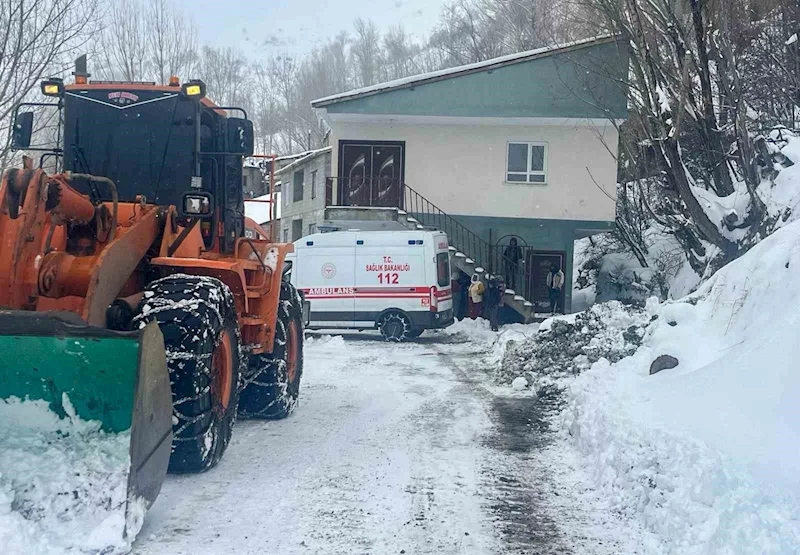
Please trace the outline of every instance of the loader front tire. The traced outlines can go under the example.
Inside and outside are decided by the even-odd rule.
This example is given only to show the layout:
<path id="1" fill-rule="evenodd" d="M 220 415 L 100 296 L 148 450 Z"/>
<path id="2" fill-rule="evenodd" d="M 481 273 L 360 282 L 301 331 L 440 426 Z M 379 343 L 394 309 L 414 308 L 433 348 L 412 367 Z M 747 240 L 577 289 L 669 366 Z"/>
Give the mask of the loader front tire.
<path id="1" fill-rule="evenodd" d="M 244 381 L 245 386 L 240 395 L 239 414 L 241 418 L 266 419 L 281 419 L 287 417 L 295 408 L 299 394 L 300 382 L 303 370 L 303 340 L 302 303 L 295 287 L 288 282 L 282 281 L 273 352 L 269 354 L 250 355 L 248 366 Z"/>
<path id="2" fill-rule="evenodd" d="M 173 444 L 168 471 L 179 473 L 205 471 L 216 465 L 223 455 L 230 440 L 237 410 L 240 370 L 242 366 L 241 341 L 233 296 L 229 288 L 219 280 L 208 277 L 181 275 L 174 275 L 152 282 L 146 289 L 134 322 L 136 327 L 142 327 L 151 320 L 158 323 L 164 337 L 173 399 Z"/>

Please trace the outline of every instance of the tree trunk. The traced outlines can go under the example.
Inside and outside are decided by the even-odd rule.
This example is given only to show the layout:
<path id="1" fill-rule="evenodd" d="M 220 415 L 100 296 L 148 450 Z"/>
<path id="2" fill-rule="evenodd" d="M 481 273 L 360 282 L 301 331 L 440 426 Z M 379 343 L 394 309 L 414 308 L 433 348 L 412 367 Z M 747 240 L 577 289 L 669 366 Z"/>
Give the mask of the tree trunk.
<path id="1" fill-rule="evenodd" d="M 727 152 L 723 145 L 720 131 L 714 109 L 713 91 L 711 85 L 711 75 L 706 38 L 707 31 L 703 17 L 702 8 L 699 0 L 690 0 L 692 18 L 698 53 L 698 75 L 701 84 L 703 116 L 699 123 L 705 145 L 704 151 L 714 182 L 714 188 L 719 196 L 727 196 L 734 192 L 733 183 L 726 162 Z"/>

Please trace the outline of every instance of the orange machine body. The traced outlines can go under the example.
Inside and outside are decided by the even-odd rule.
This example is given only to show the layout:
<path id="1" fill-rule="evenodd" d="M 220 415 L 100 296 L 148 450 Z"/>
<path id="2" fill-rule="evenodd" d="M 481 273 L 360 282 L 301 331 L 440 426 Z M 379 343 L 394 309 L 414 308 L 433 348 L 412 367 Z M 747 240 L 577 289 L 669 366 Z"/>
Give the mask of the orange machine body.
<path id="1" fill-rule="evenodd" d="M 206 249 L 198 220 L 179 218 L 175 207 L 150 205 L 141 197 L 138 202 L 104 202 L 96 204 L 70 186 L 70 173 L 50 175 L 39 169 L 24 168 L 6 171 L 0 183 L 0 308 L 35 311 L 55 310 L 74 312 L 90 325 L 106 327 L 106 310 L 116 299 L 124 299 L 133 304 L 137 303 L 146 285 L 154 279 L 177 273 L 216 277 L 227 285 L 235 297 L 242 342 L 247 353 L 272 352 L 284 257 L 293 250 L 292 244 L 274 244 L 263 239 L 237 238 L 234 253 L 220 253 L 217 240 L 210 249 Z M 268 237 L 272 234 L 248 220 L 245 225 L 258 237 Z"/>

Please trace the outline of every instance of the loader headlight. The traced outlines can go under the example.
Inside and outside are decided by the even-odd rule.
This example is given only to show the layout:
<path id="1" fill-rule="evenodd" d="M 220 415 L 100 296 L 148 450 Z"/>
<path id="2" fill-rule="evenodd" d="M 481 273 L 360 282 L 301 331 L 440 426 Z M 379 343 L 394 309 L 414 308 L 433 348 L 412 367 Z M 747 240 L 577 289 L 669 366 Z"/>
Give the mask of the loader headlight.
<path id="1" fill-rule="evenodd" d="M 41 90 L 44 95 L 54 97 L 62 97 L 64 94 L 64 85 L 63 80 L 56 78 L 52 78 L 41 82 Z"/>
<path id="2" fill-rule="evenodd" d="M 207 217 L 211 215 L 213 211 L 213 199 L 211 195 L 207 193 L 188 193 L 183 196 L 183 199 L 181 205 L 181 216 L 202 217 Z"/>
<path id="3" fill-rule="evenodd" d="M 200 80 L 193 80 L 186 83 L 184 83 L 181 88 L 183 95 L 194 100 L 200 100 L 205 97 L 206 93 L 206 86 L 204 82 Z"/>

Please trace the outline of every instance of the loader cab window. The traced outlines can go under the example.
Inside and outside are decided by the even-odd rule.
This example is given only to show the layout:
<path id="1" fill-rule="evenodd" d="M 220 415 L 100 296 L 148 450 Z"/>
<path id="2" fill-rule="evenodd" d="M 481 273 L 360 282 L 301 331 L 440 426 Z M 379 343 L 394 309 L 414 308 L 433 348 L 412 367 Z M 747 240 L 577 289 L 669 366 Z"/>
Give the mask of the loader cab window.
<path id="1" fill-rule="evenodd" d="M 181 196 L 189 187 L 193 172 L 194 132 L 194 107 L 192 102 L 179 96 L 158 91 L 114 91 L 110 89 L 91 89 L 86 91 L 68 92 L 64 100 L 64 168 L 69 171 L 107 176 L 116 183 L 121 201 L 134 201 L 137 195 L 145 195 L 149 201 L 161 204 L 178 204 Z M 212 125 L 203 130 L 202 140 L 214 143 L 214 130 Z M 81 192 L 90 193 L 89 184 L 76 182 L 76 186 Z M 102 198 L 110 198 L 107 191 L 100 189 Z"/>

